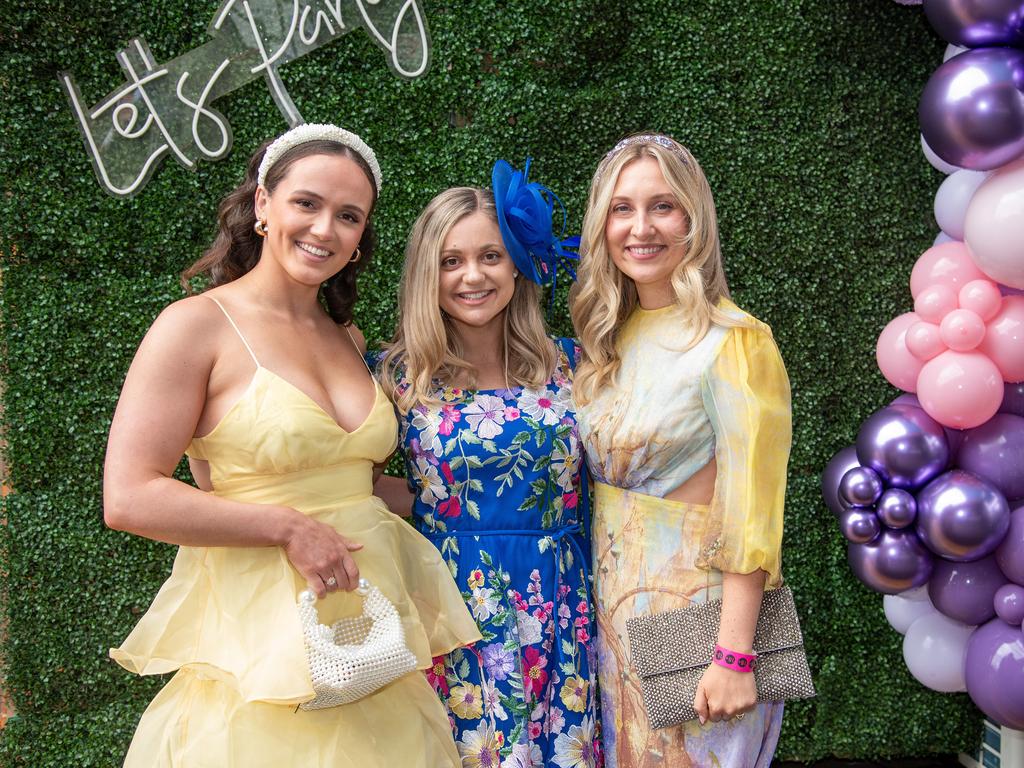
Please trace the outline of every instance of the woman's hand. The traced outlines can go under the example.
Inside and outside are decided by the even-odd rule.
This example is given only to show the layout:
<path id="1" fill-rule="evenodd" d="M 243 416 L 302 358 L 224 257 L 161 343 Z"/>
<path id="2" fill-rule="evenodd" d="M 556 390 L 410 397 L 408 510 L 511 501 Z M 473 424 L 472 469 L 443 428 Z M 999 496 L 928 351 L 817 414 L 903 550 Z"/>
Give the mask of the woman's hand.
<path id="1" fill-rule="evenodd" d="M 738 672 L 713 663 L 705 671 L 698 685 L 693 704 L 701 724 L 709 720 L 713 722 L 730 719 L 746 712 L 754 707 L 757 702 L 756 682 L 752 673 Z"/>
<path id="2" fill-rule="evenodd" d="M 322 599 L 327 593 L 342 590 L 350 591 L 358 587 L 360 571 L 350 553 L 362 549 L 363 545 L 350 540 L 340 534 L 331 526 L 296 512 L 296 516 L 283 545 L 284 551 L 292 565 L 307 582 L 308 586 Z"/>

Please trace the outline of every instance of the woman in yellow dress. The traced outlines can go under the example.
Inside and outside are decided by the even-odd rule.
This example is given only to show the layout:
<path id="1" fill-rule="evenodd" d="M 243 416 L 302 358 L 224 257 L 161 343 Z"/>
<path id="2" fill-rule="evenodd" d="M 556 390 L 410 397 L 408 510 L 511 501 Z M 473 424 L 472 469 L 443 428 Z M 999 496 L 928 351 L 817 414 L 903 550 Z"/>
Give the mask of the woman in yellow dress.
<path id="1" fill-rule="evenodd" d="M 584 354 L 574 382 L 581 436 L 596 485 L 592 540 L 605 760 L 608 768 L 768 768 L 782 720 L 782 702 L 758 703 L 749 658 L 763 590 L 779 586 L 783 503 L 791 433 L 789 382 L 770 329 L 730 302 L 721 257 L 714 204 L 708 183 L 696 159 L 676 141 L 659 134 L 641 134 L 623 140 L 603 158 L 592 182 L 581 244 L 581 268 L 570 308 Z M 721 661 L 708 665 L 693 701 L 700 721 L 653 731 L 646 717 L 638 676 L 631 667 L 625 620 L 637 615 L 665 611 L 720 598 L 723 606 L 717 645 L 724 650 Z"/>
<path id="2" fill-rule="evenodd" d="M 371 256 L 374 239 L 370 221 L 382 180 L 374 153 L 357 136 L 334 126 L 303 125 L 286 133 L 251 158 L 245 182 L 220 205 L 220 233 L 210 250 L 183 276 L 207 275 L 211 289 L 170 305 L 154 322 L 130 367 L 112 424 L 105 466 L 104 509 L 108 526 L 180 546 L 171 574 L 130 636 L 110 656 L 137 675 L 177 672 L 145 711 L 127 755 L 125 766 L 323 766 L 361 768 L 376 766 L 460 766 L 447 717 L 423 673 L 413 671 L 350 705 L 307 711 L 297 707 L 315 696 L 296 605 L 297 595 L 306 587 L 316 592 L 321 624 L 361 613 L 361 599 L 350 591 L 365 577 L 395 605 L 419 668 L 429 668 L 432 657 L 479 639 L 479 632 L 436 549 L 372 495 L 374 466 L 386 460 L 397 445 L 397 426 L 391 405 L 362 363 L 364 341 L 352 322 L 356 275 Z M 171 477 L 185 450 L 202 491 Z"/>

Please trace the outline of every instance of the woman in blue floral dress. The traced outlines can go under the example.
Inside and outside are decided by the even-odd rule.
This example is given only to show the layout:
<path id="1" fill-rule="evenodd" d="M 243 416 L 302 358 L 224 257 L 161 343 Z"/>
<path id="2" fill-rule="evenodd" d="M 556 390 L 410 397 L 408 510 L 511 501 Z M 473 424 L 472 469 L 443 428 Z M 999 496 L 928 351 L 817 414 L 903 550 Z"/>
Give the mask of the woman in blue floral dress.
<path id="1" fill-rule="evenodd" d="M 490 190 L 457 187 L 437 195 L 417 220 L 410 235 L 400 293 L 400 322 L 394 343 L 376 361 L 380 376 L 398 407 L 408 483 L 383 477 L 376 489 L 399 512 L 411 504 L 414 523 L 440 550 L 484 636 L 480 644 L 437 659 L 429 677 L 449 711 L 459 752 L 466 768 L 548 766 L 591 768 L 600 765 L 592 608 L 589 587 L 588 494 L 570 387 L 579 350 L 570 339 L 549 339 L 544 330 L 538 287 L 554 275 L 558 261 L 569 255 L 550 228 L 554 196 L 500 160 L 492 174 L 498 200 Z"/>

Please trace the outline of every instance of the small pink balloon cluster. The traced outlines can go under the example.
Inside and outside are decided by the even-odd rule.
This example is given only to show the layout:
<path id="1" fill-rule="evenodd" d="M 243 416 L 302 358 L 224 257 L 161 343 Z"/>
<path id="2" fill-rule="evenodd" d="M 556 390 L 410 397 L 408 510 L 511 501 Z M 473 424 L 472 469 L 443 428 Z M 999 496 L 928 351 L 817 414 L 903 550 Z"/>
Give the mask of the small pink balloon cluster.
<path id="1" fill-rule="evenodd" d="M 984 424 L 997 413 L 1004 393 L 1004 383 L 1024 382 L 1024 295 L 1004 296 L 999 286 L 977 267 L 966 244 L 954 241 L 929 248 L 916 262 L 909 281 L 915 309 L 892 320 L 880 334 L 875 351 L 879 368 L 889 382 L 907 392 L 916 393 L 923 409 L 943 426 L 965 430 Z"/>

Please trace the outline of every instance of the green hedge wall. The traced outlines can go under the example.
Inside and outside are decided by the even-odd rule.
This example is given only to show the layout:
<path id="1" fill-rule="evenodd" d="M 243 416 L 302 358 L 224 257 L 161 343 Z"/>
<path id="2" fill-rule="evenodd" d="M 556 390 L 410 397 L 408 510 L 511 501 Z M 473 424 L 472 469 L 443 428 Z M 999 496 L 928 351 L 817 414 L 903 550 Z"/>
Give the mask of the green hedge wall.
<path id="1" fill-rule="evenodd" d="M 398 81 L 363 32 L 356 32 L 282 69 L 289 90 L 307 121 L 337 121 L 363 135 L 378 150 L 387 180 L 376 219 L 381 242 L 376 268 L 364 280 L 358 321 L 371 341 L 389 337 L 395 317 L 395 288 L 405 234 L 418 211 L 435 192 L 452 184 L 485 183 L 493 159 L 535 157 L 535 175 L 561 193 L 578 228 L 588 179 L 602 153 L 624 133 L 651 127 L 672 133 L 696 151 L 716 190 L 728 272 L 737 302 L 773 325 L 793 381 L 796 430 L 788 498 L 785 570 L 798 598 L 819 697 L 788 708 L 779 756 L 787 759 L 921 755 L 970 749 L 980 737 L 979 717 L 965 696 L 933 695 L 910 678 L 901 659 L 901 638 L 885 623 L 880 597 L 861 586 L 846 567 L 844 544 L 818 493 L 818 473 L 833 453 L 852 439 L 860 422 L 894 395 L 873 364 L 873 342 L 886 321 L 909 307 L 909 268 L 935 235 L 930 203 L 940 180 L 918 151 L 916 99 L 944 49 L 917 8 L 904 8 L 889 0 L 590 0 L 422 1 L 434 45 L 432 69 L 418 82 Z M 211 236 L 216 203 L 241 177 L 245 159 L 259 142 L 285 128 L 262 80 L 216 102 L 234 129 L 234 148 L 227 160 L 188 171 L 166 160 L 141 194 L 127 202 L 101 192 L 55 73 L 71 69 L 90 104 L 123 81 L 112 53 L 140 33 L 161 62 L 203 43 L 217 0 L 165 0 L 157 5 L 111 0 L 80 5 L 49 0 L 10 6 L 0 22 L 0 153 L 4 417 L 12 494 L 6 498 L 2 567 L 6 577 L 5 683 L 18 713 L 0 736 L 0 761 L 7 766 L 119 765 L 138 716 L 163 681 L 134 678 L 106 659 L 106 650 L 126 636 L 168 572 L 174 549 L 104 529 L 101 517 L 100 477 L 105 434 L 132 351 L 160 307 L 180 296 L 174 275 L 198 255 Z M 558 330 L 569 331 L 563 293 L 553 315 Z"/>

